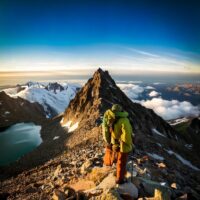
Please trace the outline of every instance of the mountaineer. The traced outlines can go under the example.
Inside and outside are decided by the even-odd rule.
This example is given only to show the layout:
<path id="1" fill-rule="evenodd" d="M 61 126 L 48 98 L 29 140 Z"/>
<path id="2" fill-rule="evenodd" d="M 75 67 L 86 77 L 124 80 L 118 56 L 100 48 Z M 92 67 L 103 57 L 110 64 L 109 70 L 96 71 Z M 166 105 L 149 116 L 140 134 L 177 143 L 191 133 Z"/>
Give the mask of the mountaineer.
<path id="1" fill-rule="evenodd" d="M 128 113 L 124 111 L 123 111 L 121 106 L 117 104 L 114 104 L 111 109 L 109 109 L 104 113 L 102 129 L 103 129 L 103 137 L 106 144 L 104 160 L 104 165 L 108 166 L 112 166 L 113 162 L 115 162 L 115 157 L 117 161 L 116 166 L 117 170 L 116 177 L 116 183 L 118 184 L 122 184 L 126 182 L 125 178 L 126 170 L 126 165 L 128 158 L 128 153 L 132 151 L 133 150 L 132 135 L 132 127 L 128 118 Z"/>

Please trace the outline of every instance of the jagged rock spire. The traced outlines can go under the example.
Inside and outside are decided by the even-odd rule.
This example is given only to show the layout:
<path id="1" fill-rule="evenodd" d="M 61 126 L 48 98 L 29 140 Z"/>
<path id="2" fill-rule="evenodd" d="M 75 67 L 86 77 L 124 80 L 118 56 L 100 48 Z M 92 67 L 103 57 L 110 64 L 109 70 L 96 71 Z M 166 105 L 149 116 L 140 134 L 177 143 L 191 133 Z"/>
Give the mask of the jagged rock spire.
<path id="1" fill-rule="evenodd" d="M 109 74 L 108 71 L 103 71 L 100 67 L 78 93 L 75 97 L 70 103 L 64 114 L 63 124 L 64 123 L 68 122 L 66 121 L 79 122 L 83 128 L 87 125 L 87 130 L 100 124 L 102 116 L 106 109 L 110 108 L 113 104 L 118 103 L 129 113 L 129 117 L 132 124 L 134 128 L 134 132 L 141 132 L 149 134 L 152 134 L 152 130 L 153 128 L 157 129 L 162 132 L 168 137 L 173 137 L 173 130 L 163 119 L 158 116 L 150 109 L 144 107 L 137 103 L 134 103 L 123 93 Z"/>

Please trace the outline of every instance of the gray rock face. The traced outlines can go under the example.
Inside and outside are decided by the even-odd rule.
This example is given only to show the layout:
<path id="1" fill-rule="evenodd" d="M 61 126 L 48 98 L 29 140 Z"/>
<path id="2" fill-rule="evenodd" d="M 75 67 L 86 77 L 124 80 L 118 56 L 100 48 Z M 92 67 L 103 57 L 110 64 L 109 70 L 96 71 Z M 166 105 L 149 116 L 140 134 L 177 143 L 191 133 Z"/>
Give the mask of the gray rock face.
<path id="1" fill-rule="evenodd" d="M 43 108 L 40 104 L 36 103 L 31 103 L 28 101 L 18 97 L 17 99 L 12 98 L 2 91 L 1 93 L 0 91 L 0 128 L 12 125 L 13 124 L 23 122 L 31 122 L 40 123 L 45 117 L 45 113 Z"/>
<path id="2" fill-rule="evenodd" d="M 137 198 L 138 196 L 138 190 L 136 186 L 132 183 L 123 183 L 125 184 L 120 184 L 117 189 L 118 192 L 122 195 L 128 195 L 133 198 Z"/>
<path id="3" fill-rule="evenodd" d="M 110 174 L 99 184 L 97 188 L 102 189 L 105 191 L 105 190 L 109 190 L 110 189 L 115 188 L 116 185 L 115 180 L 116 178 L 112 173 Z"/>
<path id="4" fill-rule="evenodd" d="M 52 91 L 56 94 L 58 90 L 59 92 L 64 90 L 64 87 L 56 82 L 54 83 L 49 83 L 45 88 L 46 90 L 51 91 Z"/>
<path id="5" fill-rule="evenodd" d="M 87 173 L 89 170 L 90 169 L 91 169 L 92 164 L 93 164 L 91 160 L 87 160 L 84 164 L 83 162 L 83 165 L 82 165 L 80 170 L 81 174 Z"/>

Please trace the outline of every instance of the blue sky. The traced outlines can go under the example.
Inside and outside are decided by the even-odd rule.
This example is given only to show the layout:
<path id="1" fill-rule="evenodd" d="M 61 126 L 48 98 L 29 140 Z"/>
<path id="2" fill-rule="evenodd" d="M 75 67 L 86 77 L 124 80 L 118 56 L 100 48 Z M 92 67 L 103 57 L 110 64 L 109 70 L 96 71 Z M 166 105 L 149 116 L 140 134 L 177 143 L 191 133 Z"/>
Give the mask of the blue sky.
<path id="1" fill-rule="evenodd" d="M 58 69 L 62 70 L 74 68 L 90 69 L 100 66 L 110 69 L 123 69 L 127 71 L 165 71 L 189 73 L 200 73 L 200 4 L 198 0 L 183 1 L 179 0 L 167 1 L 144 0 L 136 1 L 88 1 L 34 0 L 25 1 L 19 0 L 1 0 L 0 5 L 0 71 L 17 70 L 54 70 Z"/>

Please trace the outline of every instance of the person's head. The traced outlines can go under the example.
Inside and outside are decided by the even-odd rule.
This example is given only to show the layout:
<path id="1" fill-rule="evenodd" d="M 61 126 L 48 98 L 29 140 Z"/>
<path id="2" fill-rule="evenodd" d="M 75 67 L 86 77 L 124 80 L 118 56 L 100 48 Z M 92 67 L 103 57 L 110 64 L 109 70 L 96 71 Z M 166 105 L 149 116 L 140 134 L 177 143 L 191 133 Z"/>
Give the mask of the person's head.
<path id="1" fill-rule="evenodd" d="M 122 107 L 118 104 L 113 104 L 112 108 L 110 109 L 114 112 L 121 112 L 122 111 Z"/>

